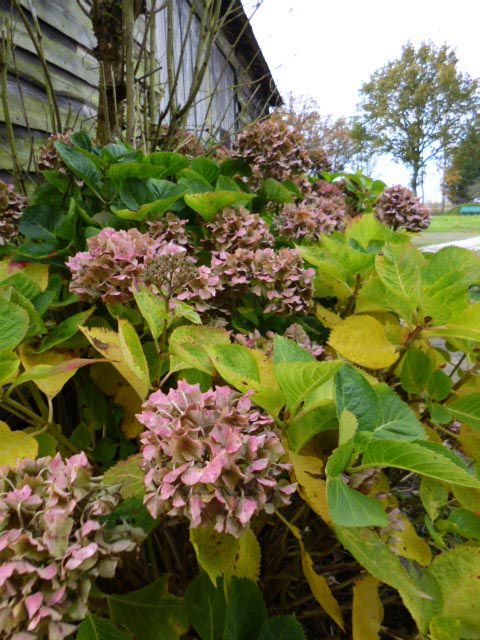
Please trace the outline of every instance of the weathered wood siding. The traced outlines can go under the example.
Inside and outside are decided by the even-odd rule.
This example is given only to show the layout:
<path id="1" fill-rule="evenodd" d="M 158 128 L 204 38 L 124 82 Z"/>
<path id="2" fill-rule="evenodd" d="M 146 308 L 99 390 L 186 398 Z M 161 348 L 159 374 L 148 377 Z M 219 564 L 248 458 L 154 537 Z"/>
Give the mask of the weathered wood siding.
<path id="1" fill-rule="evenodd" d="M 91 53 L 96 43 L 89 18 L 82 12 L 75 0 L 32 0 L 42 30 L 44 50 L 60 109 L 63 125 L 93 129 L 97 103 L 98 63 Z M 187 123 L 188 129 L 206 137 L 232 133 L 239 125 L 260 115 L 265 107 L 265 101 L 255 100 L 254 93 L 258 88 L 247 61 L 242 61 L 222 34 L 213 50 L 206 74 Z M 47 133 L 51 132 L 43 72 L 29 35 L 9 0 L 0 0 L 0 28 L 4 29 L 11 25 L 16 53 L 8 61 L 8 103 L 17 143 L 17 152 L 21 162 L 31 170 L 35 169 L 32 150 L 43 143 Z M 177 100 L 181 105 L 188 95 L 192 82 L 192 72 L 199 40 L 199 19 L 194 17 L 188 35 L 178 87 Z M 159 87 L 162 106 L 168 102 L 166 56 L 166 16 L 164 11 L 157 13 L 156 35 L 160 82 Z M 180 54 L 181 43 L 187 31 L 190 9 L 189 0 L 178 0 L 175 4 L 175 42 L 177 61 Z M 0 171 L 11 171 L 12 161 L 6 137 L 3 110 L 0 103 Z M 142 40 L 143 16 L 136 23 L 138 41 Z M 30 0 L 21 0 L 21 4 L 28 14 Z"/>

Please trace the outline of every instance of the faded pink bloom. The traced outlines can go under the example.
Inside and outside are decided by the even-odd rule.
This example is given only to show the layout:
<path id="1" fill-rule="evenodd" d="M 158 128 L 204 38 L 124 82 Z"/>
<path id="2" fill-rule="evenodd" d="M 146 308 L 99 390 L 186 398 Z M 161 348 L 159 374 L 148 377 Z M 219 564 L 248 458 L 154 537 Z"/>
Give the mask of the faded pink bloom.
<path id="1" fill-rule="evenodd" d="M 253 251 L 245 249 L 239 249 L 232 253 L 221 252 L 212 254 L 212 271 L 220 277 L 220 282 L 225 289 L 225 294 L 221 299 L 221 303 L 228 308 L 237 301 L 239 297 L 249 292 L 262 299 L 265 305 L 264 312 L 280 315 L 286 315 L 302 313 L 309 309 L 312 301 L 314 269 L 305 269 L 301 258 L 296 250 L 284 248 L 277 252 L 269 248 Z"/>
<path id="2" fill-rule="evenodd" d="M 377 202 L 375 210 L 377 218 L 384 224 L 394 229 L 405 229 L 411 232 L 418 232 L 428 228 L 430 221 L 430 215 L 428 210 L 412 192 L 407 188 L 400 185 L 395 185 L 384 190 Z"/>
<path id="3" fill-rule="evenodd" d="M 74 633 L 78 624 L 87 614 L 87 602 L 91 587 L 97 577 L 112 577 L 121 560 L 121 553 L 132 551 L 144 536 L 143 532 L 124 523 L 108 525 L 101 522 L 101 518 L 110 514 L 122 500 L 115 488 L 102 486 L 101 479 L 94 479 L 86 455 L 82 453 L 63 460 L 60 456 L 20 461 L 15 468 L 0 467 L 0 637 L 30 640 L 62 639 Z"/>
<path id="4" fill-rule="evenodd" d="M 261 350 L 269 357 L 273 356 L 275 332 L 268 331 L 264 337 L 256 328 L 254 331 L 248 334 L 237 333 L 233 337 L 236 342 L 248 348 Z M 316 358 L 320 358 L 324 352 L 324 347 L 312 340 L 300 324 L 294 323 L 287 328 L 284 334 L 285 337 L 295 342 Z"/>
<path id="5" fill-rule="evenodd" d="M 27 199 L 22 195 L 16 191 L 13 184 L 7 184 L 0 180 L 0 246 L 6 245 L 12 242 L 18 236 L 19 230 L 19 224 L 23 211 L 27 204 Z"/>
<path id="6" fill-rule="evenodd" d="M 187 517 L 191 527 L 214 526 L 216 530 L 238 536 L 249 524 L 252 517 L 262 512 L 272 513 L 276 506 L 287 504 L 296 486 L 281 478 L 291 465 L 280 461 L 285 453 L 270 417 L 253 408 L 249 399 L 226 386 L 202 393 L 199 386 L 179 381 L 177 389 L 171 389 L 166 395 L 161 391 L 154 392 L 144 404 L 142 413 L 136 417 L 147 428 L 140 438 L 145 476 L 145 504 L 154 519 L 163 513 L 173 517 Z"/>
<path id="7" fill-rule="evenodd" d="M 264 247 L 273 246 L 274 242 L 274 238 L 269 231 L 269 226 L 259 214 L 250 213 L 244 206 L 237 209 L 226 209 L 217 215 L 213 222 L 207 224 L 208 238 L 205 242 L 206 246 L 211 249 L 217 251 L 227 251 L 231 252 L 240 248 L 253 250 Z"/>
<path id="8" fill-rule="evenodd" d="M 98 235 L 87 240 L 87 251 L 77 253 L 66 262 L 66 266 L 70 269 L 72 276 L 70 290 L 78 295 L 80 299 L 92 301 L 100 299 L 105 303 L 126 303 L 132 299 L 132 289 L 136 283 L 142 280 L 144 270 L 146 265 L 154 259 L 158 250 L 158 244 L 150 235 L 141 233 L 135 228 L 119 231 L 109 228 L 104 228 Z"/>
<path id="9" fill-rule="evenodd" d="M 186 227 L 187 221 L 179 218 L 175 214 L 168 212 L 164 217 L 158 220 L 147 222 L 149 235 L 155 239 L 159 245 L 170 243 L 174 243 L 186 248 L 189 253 L 192 248 L 192 241 Z"/>

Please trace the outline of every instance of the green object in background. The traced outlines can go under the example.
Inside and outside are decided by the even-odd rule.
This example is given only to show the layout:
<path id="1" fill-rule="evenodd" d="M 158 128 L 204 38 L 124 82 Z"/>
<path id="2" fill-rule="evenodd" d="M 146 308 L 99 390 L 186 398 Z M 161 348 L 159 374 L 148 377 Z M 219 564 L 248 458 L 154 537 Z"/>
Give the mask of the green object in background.
<path id="1" fill-rule="evenodd" d="M 471 205 L 467 205 L 460 208 L 460 215 L 480 215 L 480 206 Z"/>

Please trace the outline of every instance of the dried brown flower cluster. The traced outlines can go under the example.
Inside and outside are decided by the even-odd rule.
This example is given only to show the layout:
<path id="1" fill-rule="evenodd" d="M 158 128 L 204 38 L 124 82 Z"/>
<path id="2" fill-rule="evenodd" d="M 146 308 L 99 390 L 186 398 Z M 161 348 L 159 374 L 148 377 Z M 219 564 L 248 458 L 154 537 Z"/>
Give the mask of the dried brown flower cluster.
<path id="1" fill-rule="evenodd" d="M 64 133 L 54 134 L 50 135 L 45 145 L 40 148 L 40 153 L 38 161 L 38 168 L 41 170 L 56 170 L 66 174 L 67 170 L 56 149 L 54 143 L 58 141 L 66 144 L 70 143 L 73 130 L 68 130 Z"/>
<path id="2" fill-rule="evenodd" d="M 404 229 L 411 232 L 418 232 L 428 228 L 430 221 L 429 211 L 409 189 L 400 185 L 395 185 L 384 190 L 378 200 L 376 207 L 376 214 L 378 219 L 384 224 L 394 229 Z"/>
<path id="3" fill-rule="evenodd" d="M 18 235 L 18 225 L 24 209 L 27 204 L 27 199 L 16 191 L 13 184 L 7 184 L 0 180 L 0 246 L 4 246 L 13 241 Z"/>

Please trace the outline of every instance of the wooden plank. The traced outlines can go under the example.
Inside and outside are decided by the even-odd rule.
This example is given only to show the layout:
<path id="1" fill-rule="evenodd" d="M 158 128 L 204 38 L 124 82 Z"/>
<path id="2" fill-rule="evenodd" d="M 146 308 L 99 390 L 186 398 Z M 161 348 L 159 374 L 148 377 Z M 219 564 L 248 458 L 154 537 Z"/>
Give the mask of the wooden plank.
<path id="1" fill-rule="evenodd" d="M 81 46 L 66 47 L 60 42 L 56 41 L 45 35 L 43 37 L 43 44 L 47 61 L 60 69 L 68 72 L 92 86 L 96 87 L 98 83 L 98 64 L 95 58 L 86 50 Z M 19 19 L 14 25 L 14 44 L 24 50 L 36 55 L 34 46 L 23 23 Z M 0 21 L 8 15 L 4 12 L 0 12 Z"/>
<path id="2" fill-rule="evenodd" d="M 26 170 L 34 171 L 34 166 L 31 161 L 32 145 L 32 139 L 27 134 L 26 130 L 18 130 L 16 127 L 15 134 L 15 138 L 17 154 L 21 166 Z M 0 124 L 0 171 L 9 172 L 13 171 L 13 165 L 9 145 L 7 140 L 4 126 Z M 37 157 L 41 146 L 46 142 L 47 136 L 33 135 L 33 147 L 36 158 Z"/>
<path id="3" fill-rule="evenodd" d="M 28 126 L 32 129 L 40 131 L 51 131 L 50 122 L 50 118 L 48 112 L 46 96 L 43 92 L 30 85 L 21 82 L 23 97 L 23 101 L 28 119 Z M 58 101 L 62 123 L 65 126 L 69 114 L 71 114 L 70 120 L 72 123 L 76 120 L 80 123 L 93 116 L 95 112 L 93 108 L 79 102 L 65 99 L 60 97 Z M 13 124 L 22 127 L 27 127 L 27 123 L 25 117 L 18 85 L 17 81 L 9 80 L 7 88 L 8 90 L 8 101 L 11 119 Z M 3 107 L 0 106 L 0 122 L 4 122 Z"/>
<path id="4" fill-rule="evenodd" d="M 96 44 L 96 40 L 93 31 L 91 21 L 81 10 L 75 0 L 34 0 L 34 5 L 37 17 L 77 43 L 79 43 L 92 50 Z M 29 8 L 29 0 L 20 0 L 20 3 L 28 12 Z"/>
<path id="5" fill-rule="evenodd" d="M 50 70 L 52 82 L 56 95 L 83 102 L 97 108 L 98 102 L 98 90 L 90 85 L 72 77 L 69 73 L 64 73 L 55 67 L 51 67 Z M 15 53 L 15 63 L 11 58 L 9 61 L 8 70 L 12 76 L 19 76 L 22 78 L 44 90 L 45 85 L 43 72 L 39 60 L 32 55 L 18 48 Z"/>

